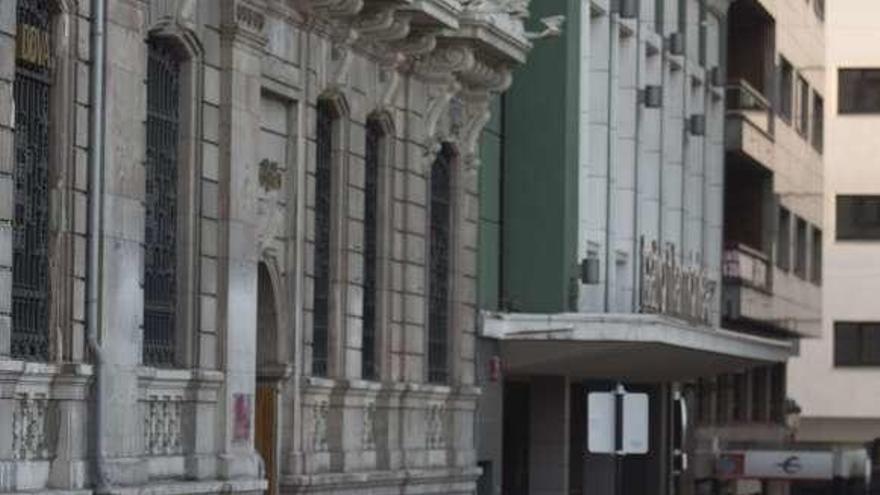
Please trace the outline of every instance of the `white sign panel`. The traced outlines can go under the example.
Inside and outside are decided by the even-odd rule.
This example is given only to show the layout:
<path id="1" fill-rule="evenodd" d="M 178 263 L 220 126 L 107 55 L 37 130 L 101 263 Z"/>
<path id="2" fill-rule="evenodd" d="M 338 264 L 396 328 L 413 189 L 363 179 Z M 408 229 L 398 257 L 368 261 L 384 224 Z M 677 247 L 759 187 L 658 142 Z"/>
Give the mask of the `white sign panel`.
<path id="1" fill-rule="evenodd" d="M 629 454 L 648 454 L 648 439 L 649 427 L 648 416 L 649 412 L 648 407 L 648 395 L 644 393 L 626 393 L 623 399 L 623 452 Z"/>
<path id="2" fill-rule="evenodd" d="M 753 478 L 812 479 L 833 479 L 833 452 L 792 451 L 747 451 L 744 464 L 744 472 L 746 477 Z"/>
<path id="3" fill-rule="evenodd" d="M 588 396 L 588 451 L 592 453 L 604 453 L 609 454 L 615 452 L 615 394 L 610 392 L 590 392 Z"/>
<path id="4" fill-rule="evenodd" d="M 648 435 L 649 431 L 648 410 L 648 395 L 643 393 L 624 393 L 622 402 L 623 406 L 622 447 L 619 452 L 616 448 L 616 392 L 590 392 L 588 396 L 588 451 L 592 453 L 612 454 L 616 453 L 627 454 L 646 454 L 648 450 Z"/>

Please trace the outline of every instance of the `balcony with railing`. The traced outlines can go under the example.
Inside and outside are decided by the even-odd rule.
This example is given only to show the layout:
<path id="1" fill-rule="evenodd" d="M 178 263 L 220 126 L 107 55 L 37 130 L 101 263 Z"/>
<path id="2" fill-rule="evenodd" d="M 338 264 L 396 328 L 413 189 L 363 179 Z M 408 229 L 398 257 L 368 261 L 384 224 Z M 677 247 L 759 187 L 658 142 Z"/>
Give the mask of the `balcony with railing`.
<path id="1" fill-rule="evenodd" d="M 723 275 L 725 284 L 729 282 L 745 286 L 771 294 L 773 282 L 770 258 L 760 251 L 743 244 L 734 244 L 726 248 L 723 255 Z"/>
<path id="2" fill-rule="evenodd" d="M 816 337 L 818 330 L 820 291 L 819 286 L 774 265 L 769 255 L 743 244 L 731 244 L 726 247 L 723 256 L 723 275 L 722 306 L 723 326 L 733 329 L 737 328 L 774 334 L 796 335 L 802 337 Z"/>
<path id="3" fill-rule="evenodd" d="M 744 154 L 769 169 L 773 170 L 774 122 L 774 116 L 772 104 L 761 92 L 744 79 L 740 79 L 726 85 L 727 116 L 726 139 L 726 149 L 730 152 L 738 152 Z"/>

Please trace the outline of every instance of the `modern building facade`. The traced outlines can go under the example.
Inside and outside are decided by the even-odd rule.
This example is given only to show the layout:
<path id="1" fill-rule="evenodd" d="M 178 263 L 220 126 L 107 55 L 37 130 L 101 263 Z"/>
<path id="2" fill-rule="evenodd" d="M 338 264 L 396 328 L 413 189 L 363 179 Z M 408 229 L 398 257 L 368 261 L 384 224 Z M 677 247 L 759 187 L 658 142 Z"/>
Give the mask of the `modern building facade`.
<path id="1" fill-rule="evenodd" d="M 4 0 L 0 2 L 0 492 L 85 493 L 473 493 L 479 474 L 475 449 L 475 360 L 479 136 L 490 115 L 490 97 L 509 86 L 513 68 L 523 63 L 531 44 L 523 26 L 529 1 L 125 0 Z"/>
<path id="2" fill-rule="evenodd" d="M 824 200 L 827 207 L 825 218 L 826 231 L 823 279 L 825 290 L 821 338 L 802 343 L 800 356 L 791 362 L 789 372 L 790 394 L 803 409 L 797 434 L 799 439 L 839 447 L 864 446 L 880 436 L 880 404 L 872 390 L 880 372 L 877 358 L 880 312 L 873 296 L 880 287 L 878 275 L 878 200 L 880 176 L 873 165 L 880 147 L 874 136 L 880 121 L 880 111 L 878 107 L 880 59 L 875 52 L 880 26 L 878 5 L 869 1 L 829 2 L 827 21 L 827 52 L 826 155 L 828 163 Z"/>
<path id="3" fill-rule="evenodd" d="M 724 68 L 733 52 L 759 63 L 771 89 L 777 51 L 775 38 L 765 38 L 764 52 L 733 44 L 750 38 L 732 32 L 738 2 L 685 0 L 589 2 L 558 0 L 532 4 L 536 16 L 564 14 L 567 20 L 564 36 L 538 45 L 499 104 L 501 119 L 490 124 L 483 137 L 480 292 L 483 315 L 477 374 L 480 387 L 478 459 L 492 479 L 483 493 L 526 493 L 639 494 L 704 493 L 716 484 L 711 439 L 718 436 L 695 428 L 708 424 L 698 413 L 703 382 L 757 368 L 767 387 L 752 403 L 769 424 L 784 400 L 784 364 L 801 335 L 815 335 L 819 287 L 807 276 L 811 263 L 775 274 L 778 293 L 760 285 L 758 294 L 739 294 L 741 276 L 731 267 L 739 250 L 724 247 L 737 240 L 736 229 L 757 221 L 758 246 L 772 258 L 776 195 L 802 220 L 786 224 L 805 239 L 822 225 L 820 198 L 801 193 L 821 189 L 821 156 L 796 128 L 750 133 L 746 144 L 734 143 L 736 106 L 731 108 L 727 81 L 740 67 Z M 591 451 L 587 394 L 618 388 L 649 394 L 648 453 L 622 458 Z M 810 7 L 801 9 L 792 24 L 813 23 L 807 47 L 786 29 L 780 49 L 796 51 L 798 68 L 822 64 L 821 24 Z M 752 147 L 759 147 L 755 176 L 780 176 L 754 187 L 739 180 Z M 809 86 L 822 94 L 822 78 L 811 72 Z M 722 407 L 752 407 L 731 396 Z M 769 104 L 763 110 L 764 119 L 776 119 Z M 761 214 L 743 213 L 738 200 Z M 744 198 L 745 193 L 762 198 L 758 205 Z M 797 257 L 811 251 L 800 243 Z"/>
<path id="4" fill-rule="evenodd" d="M 726 105 L 723 254 L 722 326 L 752 335 L 800 343 L 802 348 L 821 334 L 822 261 L 824 213 L 822 191 L 824 181 L 825 9 L 823 0 L 792 1 L 734 0 L 728 13 L 726 43 Z M 787 493 L 791 486 L 785 473 L 769 470 L 759 473 L 742 470 L 724 471 L 720 461 L 755 458 L 772 465 L 809 447 L 791 443 L 791 420 L 797 409 L 788 399 L 785 362 L 701 379 L 696 384 L 697 459 L 694 482 L 703 493 Z"/>

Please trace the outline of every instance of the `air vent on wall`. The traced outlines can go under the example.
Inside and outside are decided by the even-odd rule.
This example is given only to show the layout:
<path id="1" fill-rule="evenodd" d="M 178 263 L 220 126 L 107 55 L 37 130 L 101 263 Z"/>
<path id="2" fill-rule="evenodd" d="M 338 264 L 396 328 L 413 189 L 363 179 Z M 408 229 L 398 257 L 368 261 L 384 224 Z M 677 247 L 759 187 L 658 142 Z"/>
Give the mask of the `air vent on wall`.
<path id="1" fill-rule="evenodd" d="M 662 87 L 658 85 L 649 85 L 639 91 L 639 101 L 647 108 L 660 108 L 662 105 Z"/>
<path id="2" fill-rule="evenodd" d="M 723 85 L 722 76 L 720 68 L 716 66 L 709 69 L 707 73 L 707 80 L 710 86 L 719 87 Z"/>
<path id="3" fill-rule="evenodd" d="M 678 32 L 673 32 L 675 33 L 670 34 L 667 40 L 668 51 L 674 55 L 684 55 L 684 37 L 682 33 Z"/>
<path id="4" fill-rule="evenodd" d="M 600 261 L 598 257 L 588 254 L 588 256 L 581 261 L 580 268 L 580 278 L 581 283 L 587 285 L 598 284 L 600 280 Z"/>
<path id="5" fill-rule="evenodd" d="M 638 7 L 639 3 L 638 0 L 612 0 L 616 14 L 617 12 L 622 19 L 633 19 L 638 17 Z"/>
<path id="6" fill-rule="evenodd" d="M 701 114 L 694 114 L 690 116 L 688 123 L 688 129 L 690 133 L 695 136 L 704 136 L 706 126 L 705 115 Z"/>

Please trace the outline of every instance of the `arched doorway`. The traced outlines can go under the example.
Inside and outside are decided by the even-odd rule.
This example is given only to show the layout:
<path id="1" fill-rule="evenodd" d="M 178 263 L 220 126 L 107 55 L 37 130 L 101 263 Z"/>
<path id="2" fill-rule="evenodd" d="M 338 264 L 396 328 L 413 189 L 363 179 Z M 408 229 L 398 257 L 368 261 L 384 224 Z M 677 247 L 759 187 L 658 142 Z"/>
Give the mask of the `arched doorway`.
<path id="1" fill-rule="evenodd" d="M 273 495 L 278 493 L 278 412 L 278 360 L 277 356 L 279 316 L 277 312 L 275 286 L 267 264 L 263 262 L 258 264 L 257 321 L 257 377 L 255 419 L 255 447 L 264 460 L 265 468 L 265 475 L 268 480 L 267 494 Z"/>

